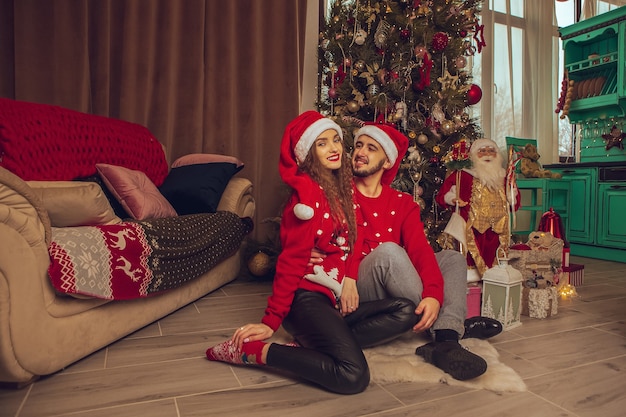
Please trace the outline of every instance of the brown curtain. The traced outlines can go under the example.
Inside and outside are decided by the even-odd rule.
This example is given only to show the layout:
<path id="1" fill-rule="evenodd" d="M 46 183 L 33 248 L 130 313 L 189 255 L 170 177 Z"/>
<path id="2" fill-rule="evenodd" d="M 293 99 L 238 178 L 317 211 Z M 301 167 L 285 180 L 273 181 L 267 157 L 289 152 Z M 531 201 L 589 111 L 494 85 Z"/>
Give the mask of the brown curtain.
<path id="1" fill-rule="evenodd" d="M 135 122 L 147 126 L 166 148 L 170 162 L 185 154 L 201 152 L 233 155 L 245 162 L 245 168 L 239 175 L 250 178 L 254 184 L 257 208 L 255 237 L 262 240 L 267 232 L 261 220 L 278 215 L 286 193 L 277 169 L 280 142 L 285 124 L 298 114 L 306 15 L 306 0 L 21 0 L 0 0 L 0 96 L 14 99 L 59 105 L 76 110 Z"/>

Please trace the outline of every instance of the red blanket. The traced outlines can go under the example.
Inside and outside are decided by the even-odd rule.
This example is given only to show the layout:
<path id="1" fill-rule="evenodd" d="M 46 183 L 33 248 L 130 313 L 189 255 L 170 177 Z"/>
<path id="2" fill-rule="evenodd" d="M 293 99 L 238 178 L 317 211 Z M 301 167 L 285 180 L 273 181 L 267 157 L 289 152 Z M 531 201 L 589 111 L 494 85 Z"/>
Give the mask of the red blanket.
<path id="1" fill-rule="evenodd" d="M 57 106 L 0 98 L 0 165 L 25 180 L 72 180 L 96 175 L 95 163 L 106 163 L 144 172 L 156 186 L 161 186 L 168 172 L 168 166 L 162 146 L 148 129 L 138 124 L 112 118 L 83 113 Z"/>
<path id="2" fill-rule="evenodd" d="M 223 211 L 214 213 L 206 213 L 143 221 L 130 221 L 115 225 L 52 228 L 52 240 L 49 250 L 51 262 L 48 273 L 52 284 L 59 293 L 77 294 L 112 300 L 120 300 L 146 297 L 181 285 L 207 272 L 214 266 L 237 251 L 243 239 L 252 229 L 252 221 L 248 218 L 241 219 L 234 213 Z"/>

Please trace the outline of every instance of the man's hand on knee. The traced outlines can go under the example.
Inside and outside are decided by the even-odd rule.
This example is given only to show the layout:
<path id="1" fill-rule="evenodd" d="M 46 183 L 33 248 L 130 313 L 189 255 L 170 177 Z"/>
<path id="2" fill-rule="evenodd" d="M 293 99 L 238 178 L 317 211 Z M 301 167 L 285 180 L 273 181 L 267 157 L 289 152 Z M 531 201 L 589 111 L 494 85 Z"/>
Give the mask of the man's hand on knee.
<path id="1" fill-rule="evenodd" d="M 440 309 L 440 305 L 438 301 L 434 298 L 430 297 L 426 297 L 420 302 L 415 311 L 416 315 L 422 316 L 420 320 L 413 328 L 413 332 L 421 332 L 426 330 L 430 328 L 434 323 L 437 318 Z"/>

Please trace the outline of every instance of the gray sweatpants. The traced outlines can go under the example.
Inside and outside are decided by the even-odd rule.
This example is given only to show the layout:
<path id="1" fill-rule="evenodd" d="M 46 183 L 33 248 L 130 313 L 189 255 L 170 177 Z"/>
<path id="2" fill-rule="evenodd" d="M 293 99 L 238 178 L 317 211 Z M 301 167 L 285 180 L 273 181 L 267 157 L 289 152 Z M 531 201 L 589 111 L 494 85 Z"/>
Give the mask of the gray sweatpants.
<path id="1" fill-rule="evenodd" d="M 400 246 L 391 242 L 387 242 L 380 245 L 363 259 L 359 267 L 359 274 L 357 284 L 360 301 L 370 301 L 390 297 L 406 297 L 418 305 L 422 299 L 423 285 L 420 277 L 404 249 Z M 443 250 L 435 254 L 444 279 L 444 300 L 437 319 L 430 330 L 450 329 L 457 332 L 461 338 L 465 332 L 464 323 L 467 312 L 467 266 L 465 257 L 461 253 L 451 250 Z"/>

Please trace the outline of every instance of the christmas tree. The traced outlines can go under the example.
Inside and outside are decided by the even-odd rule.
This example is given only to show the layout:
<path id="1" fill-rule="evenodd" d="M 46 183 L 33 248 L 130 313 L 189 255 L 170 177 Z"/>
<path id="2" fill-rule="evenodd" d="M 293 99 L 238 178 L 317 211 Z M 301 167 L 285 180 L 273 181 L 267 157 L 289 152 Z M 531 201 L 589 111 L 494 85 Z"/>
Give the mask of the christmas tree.
<path id="1" fill-rule="evenodd" d="M 392 187 L 411 193 L 422 208 L 422 219 L 431 244 L 435 250 L 451 246 L 443 230 L 450 214 L 438 210 L 433 198 L 443 182 L 447 170 L 457 168 L 462 162 L 451 156 L 459 154 L 459 143 L 468 144 L 482 135 L 477 122 L 469 116 L 468 107 L 479 103 L 482 93 L 480 87 L 472 83 L 470 63 L 472 55 L 481 51 L 484 46 L 483 28 L 478 19 L 482 0 L 333 0 L 332 8 L 321 33 L 318 53 L 320 78 L 318 109 L 333 118 L 345 129 L 348 148 L 352 147 L 351 133 L 365 122 L 393 124 L 409 138 L 410 147 Z"/>

